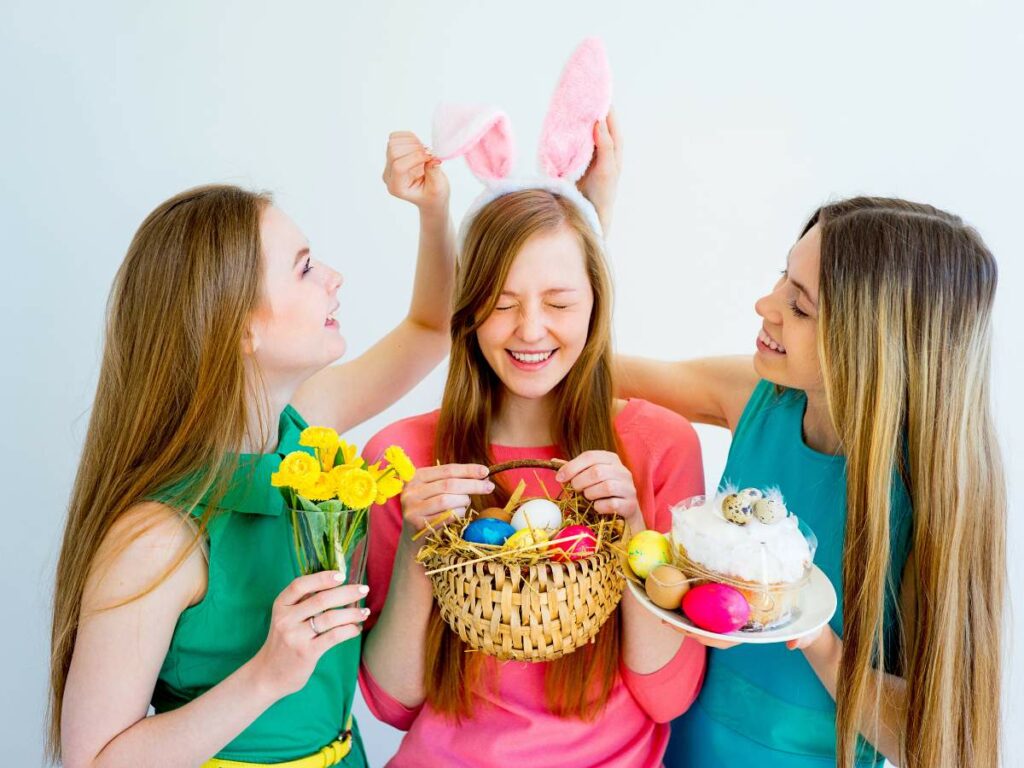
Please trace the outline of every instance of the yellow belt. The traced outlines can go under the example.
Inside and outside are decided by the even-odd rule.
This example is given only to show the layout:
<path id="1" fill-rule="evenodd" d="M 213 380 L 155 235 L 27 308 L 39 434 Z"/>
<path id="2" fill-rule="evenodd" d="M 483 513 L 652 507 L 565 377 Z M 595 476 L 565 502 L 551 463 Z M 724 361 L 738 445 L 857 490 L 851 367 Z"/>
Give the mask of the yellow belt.
<path id="1" fill-rule="evenodd" d="M 204 763 L 201 768 L 265 768 L 269 765 L 275 768 L 328 768 L 339 763 L 350 753 L 352 746 L 352 735 L 349 729 L 342 737 L 330 743 L 315 753 L 304 757 L 289 761 L 269 764 L 263 763 L 253 763 L 214 758 Z"/>

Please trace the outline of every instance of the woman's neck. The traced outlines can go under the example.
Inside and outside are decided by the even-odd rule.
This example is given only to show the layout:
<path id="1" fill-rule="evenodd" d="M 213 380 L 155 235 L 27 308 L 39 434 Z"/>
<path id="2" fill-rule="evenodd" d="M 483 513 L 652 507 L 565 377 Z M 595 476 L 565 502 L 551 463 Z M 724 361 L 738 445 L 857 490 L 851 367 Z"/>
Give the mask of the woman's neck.
<path id="1" fill-rule="evenodd" d="M 840 442 L 839 437 L 833 425 L 824 391 L 812 391 L 806 390 L 807 404 L 802 423 L 803 438 L 806 445 L 817 452 L 832 455 L 840 454 Z"/>
<path id="2" fill-rule="evenodd" d="M 499 413 L 492 419 L 490 439 L 494 443 L 501 445 L 523 447 L 534 447 L 552 445 L 557 441 L 552 429 L 555 400 L 553 395 L 549 394 L 541 398 L 523 398 L 505 391 Z"/>
<path id="3" fill-rule="evenodd" d="M 293 397 L 297 387 L 290 384 L 275 383 L 268 378 L 262 380 L 261 386 L 254 386 L 250 383 L 248 390 L 252 394 L 247 405 L 247 429 L 242 446 L 242 453 L 255 454 L 269 453 L 276 450 L 279 437 L 278 426 L 281 414 Z M 257 380 L 250 377 L 250 382 Z"/>

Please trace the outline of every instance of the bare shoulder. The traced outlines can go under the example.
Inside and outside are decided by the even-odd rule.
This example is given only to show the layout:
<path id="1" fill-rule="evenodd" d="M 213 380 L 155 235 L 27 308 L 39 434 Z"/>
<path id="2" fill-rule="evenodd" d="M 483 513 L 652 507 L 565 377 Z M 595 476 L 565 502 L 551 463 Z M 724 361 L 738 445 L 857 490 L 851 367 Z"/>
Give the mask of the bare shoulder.
<path id="1" fill-rule="evenodd" d="M 101 608 L 128 600 L 152 589 L 151 593 L 159 593 L 161 599 L 181 604 L 182 609 L 200 600 L 205 592 L 207 577 L 206 560 L 196 538 L 195 529 L 174 509 L 161 503 L 147 501 L 134 505 L 112 525 L 96 554 L 83 597 L 83 607 Z"/>

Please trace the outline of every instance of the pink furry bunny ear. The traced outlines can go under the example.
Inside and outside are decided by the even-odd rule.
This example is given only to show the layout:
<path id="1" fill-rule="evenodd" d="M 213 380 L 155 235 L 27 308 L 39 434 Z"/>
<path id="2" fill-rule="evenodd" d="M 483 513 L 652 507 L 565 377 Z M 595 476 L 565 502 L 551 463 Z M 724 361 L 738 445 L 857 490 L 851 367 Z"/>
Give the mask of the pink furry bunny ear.
<path id="1" fill-rule="evenodd" d="M 472 173 L 484 182 L 493 182 L 507 177 L 513 165 L 514 153 L 510 122 L 505 112 L 492 107 L 486 107 L 442 104 L 436 109 L 434 117 L 432 151 L 441 161 L 464 155 Z"/>
<path id="2" fill-rule="evenodd" d="M 579 45 L 566 65 L 554 94 L 542 128 L 539 150 L 540 169 L 548 176 L 574 182 L 582 176 L 589 164 L 594 151 L 593 131 L 595 122 L 606 117 L 611 105 L 611 73 L 604 45 L 599 38 L 588 38 Z"/>

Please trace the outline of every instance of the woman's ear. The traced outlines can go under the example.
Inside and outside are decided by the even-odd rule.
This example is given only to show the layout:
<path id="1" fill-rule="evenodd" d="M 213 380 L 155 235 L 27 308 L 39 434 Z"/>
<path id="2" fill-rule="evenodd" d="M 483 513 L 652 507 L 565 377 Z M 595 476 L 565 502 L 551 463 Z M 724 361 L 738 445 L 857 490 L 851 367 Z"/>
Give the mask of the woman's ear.
<path id="1" fill-rule="evenodd" d="M 260 336 L 256 327 L 258 321 L 251 319 L 243 332 L 242 343 L 243 356 L 252 357 L 260 346 Z"/>
<path id="2" fill-rule="evenodd" d="M 611 70 L 603 43 L 597 38 L 588 38 L 577 47 L 564 68 L 543 124 L 539 148 L 539 161 L 541 170 L 545 175 L 575 183 L 587 169 L 594 152 L 594 125 L 608 115 L 612 96 Z"/>

